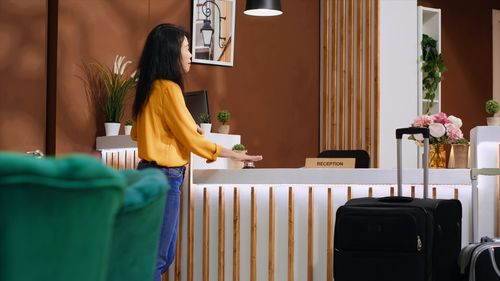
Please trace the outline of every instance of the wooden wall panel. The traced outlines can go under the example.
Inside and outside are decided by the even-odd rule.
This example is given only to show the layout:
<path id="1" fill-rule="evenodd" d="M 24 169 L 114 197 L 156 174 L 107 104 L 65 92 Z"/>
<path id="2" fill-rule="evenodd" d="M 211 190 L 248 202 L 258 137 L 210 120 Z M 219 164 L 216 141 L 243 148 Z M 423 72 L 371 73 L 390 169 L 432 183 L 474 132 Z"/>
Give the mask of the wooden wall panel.
<path id="1" fill-rule="evenodd" d="M 378 47 L 379 17 L 379 0 L 359 1 L 334 0 L 322 2 L 323 15 L 322 28 L 323 39 L 322 50 L 321 76 L 323 81 L 321 98 L 322 106 L 321 150 L 345 150 L 360 149 L 365 150 L 371 155 L 371 167 L 377 167 L 378 159 L 379 81 Z"/>

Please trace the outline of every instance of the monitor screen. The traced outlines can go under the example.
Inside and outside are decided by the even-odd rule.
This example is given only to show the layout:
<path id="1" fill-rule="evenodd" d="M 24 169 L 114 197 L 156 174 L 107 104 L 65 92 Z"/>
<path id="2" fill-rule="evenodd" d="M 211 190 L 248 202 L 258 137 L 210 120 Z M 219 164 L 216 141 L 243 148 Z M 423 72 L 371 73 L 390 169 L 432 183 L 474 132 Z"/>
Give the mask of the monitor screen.
<path id="1" fill-rule="evenodd" d="M 199 118 L 202 113 L 210 114 L 209 113 L 208 98 L 207 94 L 207 90 L 200 90 L 198 91 L 186 92 L 184 95 L 186 105 L 192 116 L 195 121 L 199 124 L 200 122 Z"/>

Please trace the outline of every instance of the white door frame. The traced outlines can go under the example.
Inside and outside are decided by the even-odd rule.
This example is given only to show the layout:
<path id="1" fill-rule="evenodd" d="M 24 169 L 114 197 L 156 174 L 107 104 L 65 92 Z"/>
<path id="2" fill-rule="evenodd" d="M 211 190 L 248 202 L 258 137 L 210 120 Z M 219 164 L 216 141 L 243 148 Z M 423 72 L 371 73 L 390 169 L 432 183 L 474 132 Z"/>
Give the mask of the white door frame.
<path id="1" fill-rule="evenodd" d="M 492 59 L 493 69 L 492 73 L 493 89 L 492 98 L 500 102 L 500 10 L 492 10 Z"/>

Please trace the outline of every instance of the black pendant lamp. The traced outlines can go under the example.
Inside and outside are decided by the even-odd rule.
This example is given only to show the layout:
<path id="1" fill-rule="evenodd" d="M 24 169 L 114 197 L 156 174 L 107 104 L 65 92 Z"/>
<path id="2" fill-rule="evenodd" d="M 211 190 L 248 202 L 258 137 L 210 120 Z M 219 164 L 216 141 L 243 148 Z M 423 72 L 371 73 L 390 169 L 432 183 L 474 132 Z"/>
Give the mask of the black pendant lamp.
<path id="1" fill-rule="evenodd" d="M 283 13 L 281 9 L 281 7 L 280 0 L 247 0 L 245 9 L 244 14 L 254 16 L 275 16 L 280 15 Z"/>

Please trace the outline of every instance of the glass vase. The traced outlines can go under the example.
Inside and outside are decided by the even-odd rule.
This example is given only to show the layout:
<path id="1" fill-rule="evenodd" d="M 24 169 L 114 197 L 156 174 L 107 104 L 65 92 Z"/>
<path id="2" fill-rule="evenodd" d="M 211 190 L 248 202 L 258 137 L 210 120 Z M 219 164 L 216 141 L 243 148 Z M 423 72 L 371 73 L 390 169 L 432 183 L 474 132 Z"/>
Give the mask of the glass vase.
<path id="1" fill-rule="evenodd" d="M 429 147 L 429 155 L 428 159 L 429 163 L 429 168 L 446 168 L 446 153 L 444 144 L 430 144 Z"/>

